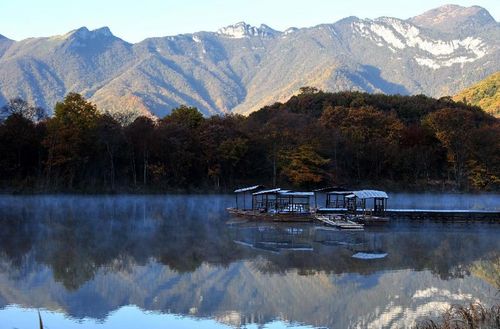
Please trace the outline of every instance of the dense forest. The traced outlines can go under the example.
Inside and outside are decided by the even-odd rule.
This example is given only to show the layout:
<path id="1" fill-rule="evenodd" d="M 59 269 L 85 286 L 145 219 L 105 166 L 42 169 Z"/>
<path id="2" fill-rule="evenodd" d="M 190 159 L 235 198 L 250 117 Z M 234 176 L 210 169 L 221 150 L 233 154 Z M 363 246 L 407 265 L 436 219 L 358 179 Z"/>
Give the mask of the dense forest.
<path id="1" fill-rule="evenodd" d="M 476 107 L 454 101 L 448 97 L 436 99 L 421 95 L 413 96 L 386 95 L 355 92 L 326 93 L 310 87 L 303 87 L 300 94 L 283 103 L 275 103 L 247 116 L 233 115 L 205 117 L 194 107 L 180 106 L 163 118 L 138 117 L 133 120 L 101 112 L 79 94 L 71 93 L 55 106 L 53 116 L 48 117 L 43 110 L 32 106 L 19 99 L 12 100 L 2 108 L 0 116 L 0 188 L 6 192 L 150 192 L 173 191 L 227 191 L 237 186 L 259 184 L 306 189 L 329 185 L 366 188 L 498 191 L 500 187 L 500 121 Z"/>

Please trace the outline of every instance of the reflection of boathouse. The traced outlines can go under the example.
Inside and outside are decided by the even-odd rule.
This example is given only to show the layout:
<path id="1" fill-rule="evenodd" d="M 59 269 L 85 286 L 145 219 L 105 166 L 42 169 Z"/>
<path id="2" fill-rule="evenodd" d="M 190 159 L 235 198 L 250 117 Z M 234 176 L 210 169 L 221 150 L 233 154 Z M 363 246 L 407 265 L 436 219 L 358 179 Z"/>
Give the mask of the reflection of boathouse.
<path id="1" fill-rule="evenodd" d="M 379 238 L 381 233 L 377 233 L 362 231 L 343 231 L 334 229 L 320 225 L 311 225 L 304 223 L 284 223 L 262 222 L 253 222 L 244 221 L 229 224 L 230 235 L 234 243 L 244 248 L 273 253 L 290 252 L 327 252 L 336 250 L 345 257 L 349 258 L 353 255 L 360 252 L 372 254 L 377 253 L 382 253 L 385 249 Z"/>

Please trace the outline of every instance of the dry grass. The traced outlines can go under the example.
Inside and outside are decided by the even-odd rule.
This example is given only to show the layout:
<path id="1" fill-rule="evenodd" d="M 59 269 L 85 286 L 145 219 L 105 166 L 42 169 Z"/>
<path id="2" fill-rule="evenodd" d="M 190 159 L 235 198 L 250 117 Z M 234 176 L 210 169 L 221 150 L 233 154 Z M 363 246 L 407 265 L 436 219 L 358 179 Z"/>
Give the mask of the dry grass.
<path id="1" fill-rule="evenodd" d="M 487 308 L 480 304 L 472 303 L 469 306 L 455 305 L 451 307 L 442 315 L 440 320 L 435 321 L 430 319 L 424 320 L 416 325 L 415 329 L 500 329 L 500 305 L 496 305 L 490 308 Z"/>

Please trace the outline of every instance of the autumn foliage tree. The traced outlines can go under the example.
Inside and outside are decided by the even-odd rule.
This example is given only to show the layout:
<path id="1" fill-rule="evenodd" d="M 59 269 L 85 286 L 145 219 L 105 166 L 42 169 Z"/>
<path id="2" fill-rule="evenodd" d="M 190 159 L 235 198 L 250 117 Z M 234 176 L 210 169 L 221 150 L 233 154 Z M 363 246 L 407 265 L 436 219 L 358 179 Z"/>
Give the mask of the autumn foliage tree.
<path id="1" fill-rule="evenodd" d="M 500 123 L 496 122 L 489 125 L 480 127 L 471 132 L 471 144 L 474 145 L 467 163 L 469 169 L 469 173 L 468 177 L 470 185 L 475 189 L 480 190 L 497 190 L 500 186 Z"/>
<path id="2" fill-rule="evenodd" d="M 181 187 L 200 186 L 204 171 L 199 138 L 199 129 L 205 119 L 201 113 L 194 107 L 181 106 L 171 111 L 173 112 L 159 120 L 153 136 L 153 140 L 154 160 L 151 164 L 152 174 L 155 181 L 163 186 L 169 186 L 177 188 Z"/>
<path id="3" fill-rule="evenodd" d="M 329 160 L 322 157 L 316 152 L 312 146 L 308 145 L 301 145 L 296 149 L 284 155 L 285 161 L 282 174 L 295 186 L 306 187 L 310 188 L 318 184 L 326 182 L 328 177 L 327 171 L 325 169 L 325 165 L 329 163 Z"/>
<path id="4" fill-rule="evenodd" d="M 47 123 L 47 135 L 44 141 L 44 144 L 48 152 L 48 158 L 46 164 L 47 178 L 49 184 L 55 181 L 56 184 L 60 184 L 65 188 L 71 189 L 82 182 L 93 166 L 88 166 L 94 158 L 94 154 L 96 137 L 95 133 L 99 115 L 95 105 L 87 101 L 80 95 L 76 93 L 69 93 L 62 102 L 58 102 L 55 107 L 54 115 Z"/>
<path id="5" fill-rule="evenodd" d="M 234 184 L 235 174 L 240 177 L 244 176 L 246 164 L 245 160 L 248 155 L 250 145 L 248 137 L 241 131 L 243 117 L 235 115 L 227 115 L 225 116 L 215 116 L 206 120 L 200 128 L 200 140 L 208 177 L 212 180 L 215 188 L 218 189 L 222 186 L 230 186 Z"/>
<path id="6" fill-rule="evenodd" d="M 424 120 L 424 124 L 430 127 L 447 152 L 447 160 L 458 189 L 463 189 L 469 182 L 476 187 L 483 187 L 487 184 L 487 180 L 491 180 L 494 185 L 498 178 L 498 157 L 494 156 L 500 151 L 498 139 L 498 122 L 485 116 L 483 112 L 466 110 L 460 110 L 449 108 L 444 108 L 428 115 Z M 482 158 L 480 149 L 487 148 L 488 156 Z"/>
<path id="7" fill-rule="evenodd" d="M 336 141 L 341 140 L 343 144 L 342 148 L 344 155 L 344 166 L 348 174 L 356 177 L 358 181 L 365 179 L 373 178 L 377 179 L 385 174 L 390 175 L 392 172 L 391 168 L 396 156 L 401 135 L 403 129 L 403 125 L 393 113 L 385 113 L 378 111 L 372 107 L 349 108 L 341 107 L 328 107 L 320 118 L 320 122 L 328 129 L 337 132 L 337 136 L 334 137 Z M 338 149 L 338 145 L 334 148 Z"/>

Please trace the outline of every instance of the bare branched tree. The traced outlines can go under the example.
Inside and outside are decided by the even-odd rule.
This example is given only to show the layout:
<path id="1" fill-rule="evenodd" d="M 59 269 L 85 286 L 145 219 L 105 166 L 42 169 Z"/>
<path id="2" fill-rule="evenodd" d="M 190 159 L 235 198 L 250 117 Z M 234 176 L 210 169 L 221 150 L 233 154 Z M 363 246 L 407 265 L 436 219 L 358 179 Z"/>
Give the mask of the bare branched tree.
<path id="1" fill-rule="evenodd" d="M 37 122 L 42 120 L 46 118 L 47 114 L 46 110 L 40 107 L 33 106 L 26 101 L 20 98 L 14 98 L 9 100 L 7 104 L 0 108 L 0 122 L 13 114 L 18 114 L 33 122 Z"/>

